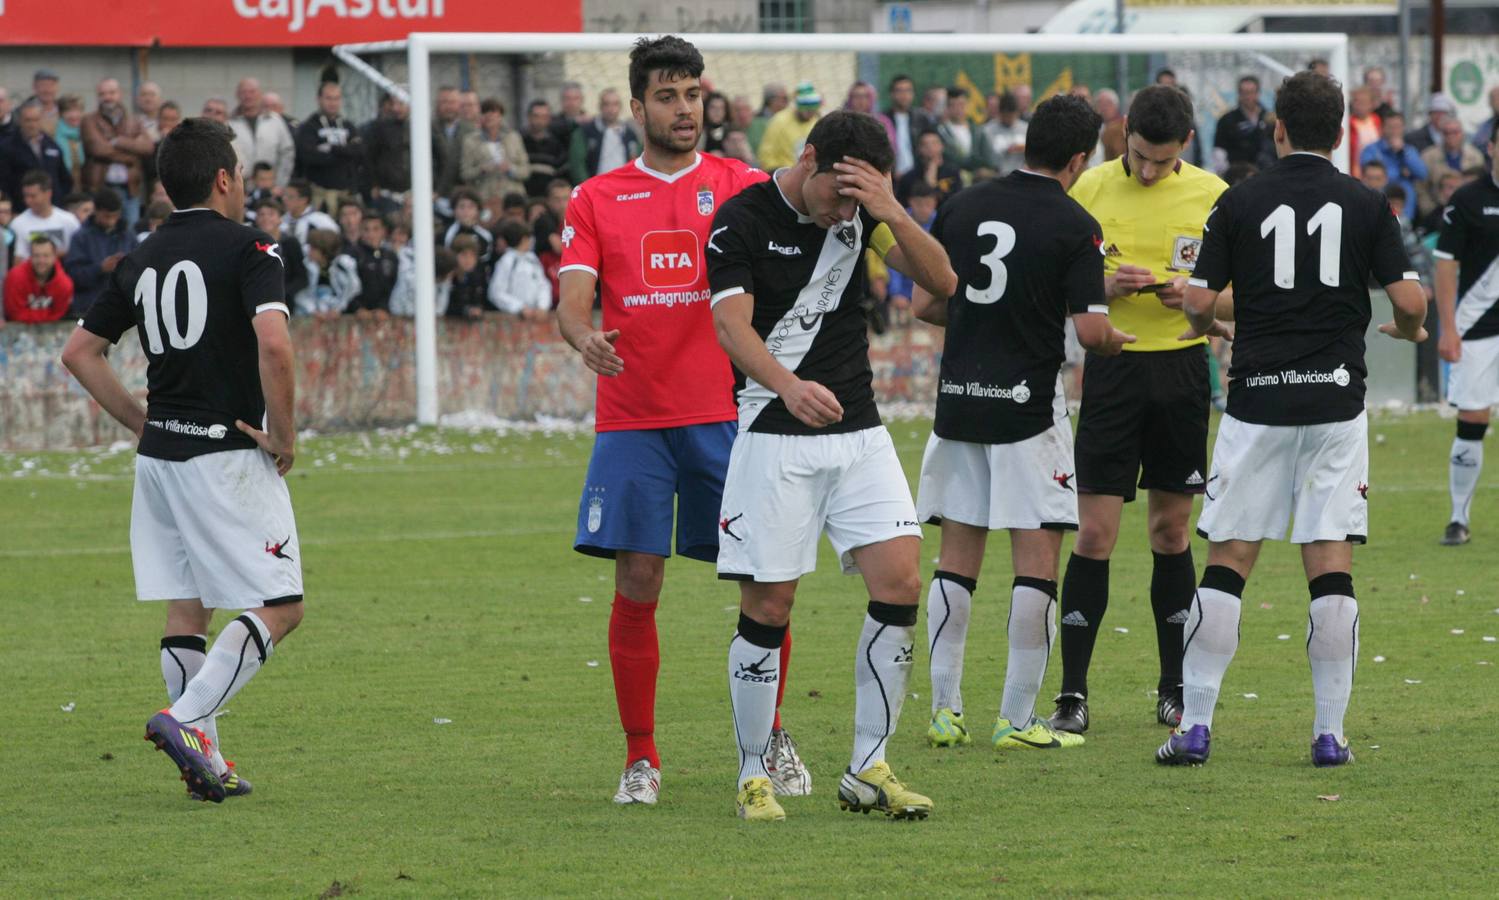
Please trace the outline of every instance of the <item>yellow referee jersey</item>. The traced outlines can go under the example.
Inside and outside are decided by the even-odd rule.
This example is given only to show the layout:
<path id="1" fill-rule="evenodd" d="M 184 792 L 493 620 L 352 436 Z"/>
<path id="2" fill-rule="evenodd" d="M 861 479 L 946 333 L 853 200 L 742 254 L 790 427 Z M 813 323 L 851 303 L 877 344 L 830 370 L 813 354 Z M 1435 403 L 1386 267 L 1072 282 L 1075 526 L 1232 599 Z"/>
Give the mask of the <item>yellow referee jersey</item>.
<path id="1" fill-rule="evenodd" d="M 1090 169 L 1082 174 L 1069 193 L 1102 225 L 1106 273 L 1112 275 L 1121 264 L 1143 266 L 1154 274 L 1158 283 L 1192 273 L 1202 241 L 1204 221 L 1227 185 L 1215 175 L 1181 161 L 1173 174 L 1145 188 L 1126 169 L 1125 157 Z M 1126 352 L 1168 351 L 1206 342 L 1205 337 L 1187 343 L 1177 339 L 1188 327 L 1184 313 L 1165 307 L 1154 294 L 1132 294 L 1112 302 L 1109 315 L 1113 326 L 1138 338 L 1136 343 L 1124 346 Z"/>

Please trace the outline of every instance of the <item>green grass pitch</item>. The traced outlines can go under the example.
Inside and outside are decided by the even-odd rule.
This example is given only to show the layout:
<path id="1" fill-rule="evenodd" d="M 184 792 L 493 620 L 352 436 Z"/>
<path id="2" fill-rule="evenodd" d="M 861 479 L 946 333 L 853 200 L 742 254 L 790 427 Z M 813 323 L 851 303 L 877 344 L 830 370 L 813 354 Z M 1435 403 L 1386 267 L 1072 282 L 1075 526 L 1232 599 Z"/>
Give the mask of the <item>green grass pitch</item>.
<path id="1" fill-rule="evenodd" d="M 929 701 L 924 650 L 889 755 L 898 773 L 937 804 L 928 822 L 899 823 L 839 812 L 834 797 L 852 731 L 852 654 L 865 600 L 860 581 L 837 575 L 825 544 L 821 570 L 801 585 L 784 717 L 814 773 L 814 796 L 788 799 L 786 823 L 751 827 L 734 818 L 735 752 L 727 697 L 725 648 L 734 626 L 738 593 L 699 562 L 671 560 L 659 619 L 663 660 L 657 712 L 665 797 L 658 808 L 615 808 L 609 801 L 624 761 L 605 643 L 613 570 L 569 549 L 590 436 L 422 431 L 305 439 L 291 480 L 305 554 L 308 618 L 220 720 L 227 753 L 256 785 L 254 796 L 218 806 L 188 802 L 170 764 L 141 739 L 145 719 L 164 703 L 157 658 L 163 607 L 135 603 L 128 552 L 130 453 L 0 456 L 0 677 L 8 720 L 0 744 L 0 897 L 218 894 L 223 896 L 768 895 L 1491 895 L 1499 881 L 1499 766 L 1495 763 L 1499 629 L 1499 466 L 1489 466 L 1475 509 L 1477 537 L 1461 550 L 1436 545 L 1447 515 L 1446 458 L 1453 426 L 1430 413 L 1372 418 L 1372 544 L 1355 553 L 1364 640 L 1348 726 L 1357 765 L 1327 772 L 1309 766 L 1311 686 L 1304 650 L 1307 591 L 1293 547 L 1269 544 L 1246 593 L 1241 649 L 1224 685 L 1210 766 L 1198 770 L 1158 769 L 1151 758 L 1165 731 L 1154 723 L 1155 654 L 1142 504 L 1130 505 L 1113 569 L 1113 598 L 1093 666 L 1093 730 L 1078 751 L 998 757 L 984 742 L 1001 693 L 1009 567 L 1004 535 L 996 535 L 975 602 L 964 689 L 978 740 L 959 751 L 929 751 L 923 740 Z M 890 427 L 914 482 L 928 425 L 899 421 Z M 933 532 L 923 548 L 923 575 L 929 578 L 938 546 Z M 1055 657 L 1040 701 L 1046 709 L 1060 673 Z"/>

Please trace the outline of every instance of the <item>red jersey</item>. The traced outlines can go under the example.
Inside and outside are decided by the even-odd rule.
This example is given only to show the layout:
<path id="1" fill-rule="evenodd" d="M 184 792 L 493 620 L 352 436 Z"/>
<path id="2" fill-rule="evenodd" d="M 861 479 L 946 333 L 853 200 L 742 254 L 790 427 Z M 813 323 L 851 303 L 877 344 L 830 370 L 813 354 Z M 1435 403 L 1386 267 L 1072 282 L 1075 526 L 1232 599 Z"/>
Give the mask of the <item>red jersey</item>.
<path id="1" fill-rule="evenodd" d="M 621 375 L 597 379 L 596 431 L 655 429 L 737 420 L 733 374 L 729 359 L 716 340 L 703 252 L 717 208 L 745 187 L 768 178 L 765 173 L 740 162 L 700 153 L 697 162 L 670 176 L 647 168 L 641 159 L 585 181 L 574 190 L 567 209 L 562 237 L 564 248 L 560 273 L 575 268 L 597 276 L 602 297 L 604 330 L 621 330 L 614 349 L 625 363 Z"/>
<path id="2" fill-rule="evenodd" d="M 4 281 L 4 318 L 12 322 L 37 323 L 57 321 L 65 316 L 73 299 L 74 285 L 60 263 L 55 264 L 52 275 L 46 284 L 40 284 L 30 261 L 23 259 L 18 262 L 7 275 Z"/>

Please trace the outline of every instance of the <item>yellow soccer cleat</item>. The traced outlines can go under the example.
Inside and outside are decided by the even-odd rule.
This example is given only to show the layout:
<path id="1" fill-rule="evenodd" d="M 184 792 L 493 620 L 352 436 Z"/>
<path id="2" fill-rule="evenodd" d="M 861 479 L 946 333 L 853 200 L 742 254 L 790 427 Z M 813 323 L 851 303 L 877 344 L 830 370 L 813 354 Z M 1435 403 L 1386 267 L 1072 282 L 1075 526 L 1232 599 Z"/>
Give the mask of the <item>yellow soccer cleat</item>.
<path id="1" fill-rule="evenodd" d="M 775 798 L 770 779 L 763 777 L 756 777 L 745 780 L 737 796 L 737 813 L 740 818 L 750 821 L 781 821 L 785 819 L 785 811 Z"/>
<path id="2" fill-rule="evenodd" d="M 907 788 L 895 777 L 887 763 L 882 760 L 857 774 L 847 771 L 842 776 L 838 792 L 840 808 L 852 812 L 879 811 L 894 819 L 925 819 L 931 813 L 933 803 L 930 799 Z"/>
<path id="3" fill-rule="evenodd" d="M 950 708 L 941 708 L 934 713 L 926 735 L 929 746 L 936 748 L 951 747 L 971 743 L 972 738 L 967 730 L 962 713 L 954 713 Z"/>
<path id="4" fill-rule="evenodd" d="M 1015 727 L 1007 719 L 1000 717 L 996 722 L 992 738 L 993 747 L 998 750 L 1045 750 L 1069 748 L 1080 746 L 1086 742 L 1081 735 L 1057 731 L 1044 720 L 1033 717 L 1028 725 L 1022 728 Z"/>

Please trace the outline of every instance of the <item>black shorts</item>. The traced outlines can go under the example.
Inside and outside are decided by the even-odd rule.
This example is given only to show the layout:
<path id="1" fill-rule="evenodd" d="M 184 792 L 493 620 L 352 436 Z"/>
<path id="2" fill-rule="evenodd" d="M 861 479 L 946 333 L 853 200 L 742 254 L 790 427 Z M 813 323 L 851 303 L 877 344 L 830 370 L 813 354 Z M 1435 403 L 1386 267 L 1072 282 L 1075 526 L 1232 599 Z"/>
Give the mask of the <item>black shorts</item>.
<path id="1" fill-rule="evenodd" d="M 1187 494 L 1202 494 L 1206 478 L 1210 396 L 1208 363 L 1204 346 L 1192 346 L 1178 350 L 1122 353 L 1116 357 L 1086 356 L 1083 392 L 1075 449 L 1078 492 L 1120 496 L 1127 502 L 1135 499 L 1137 475 L 1139 488 Z"/>

